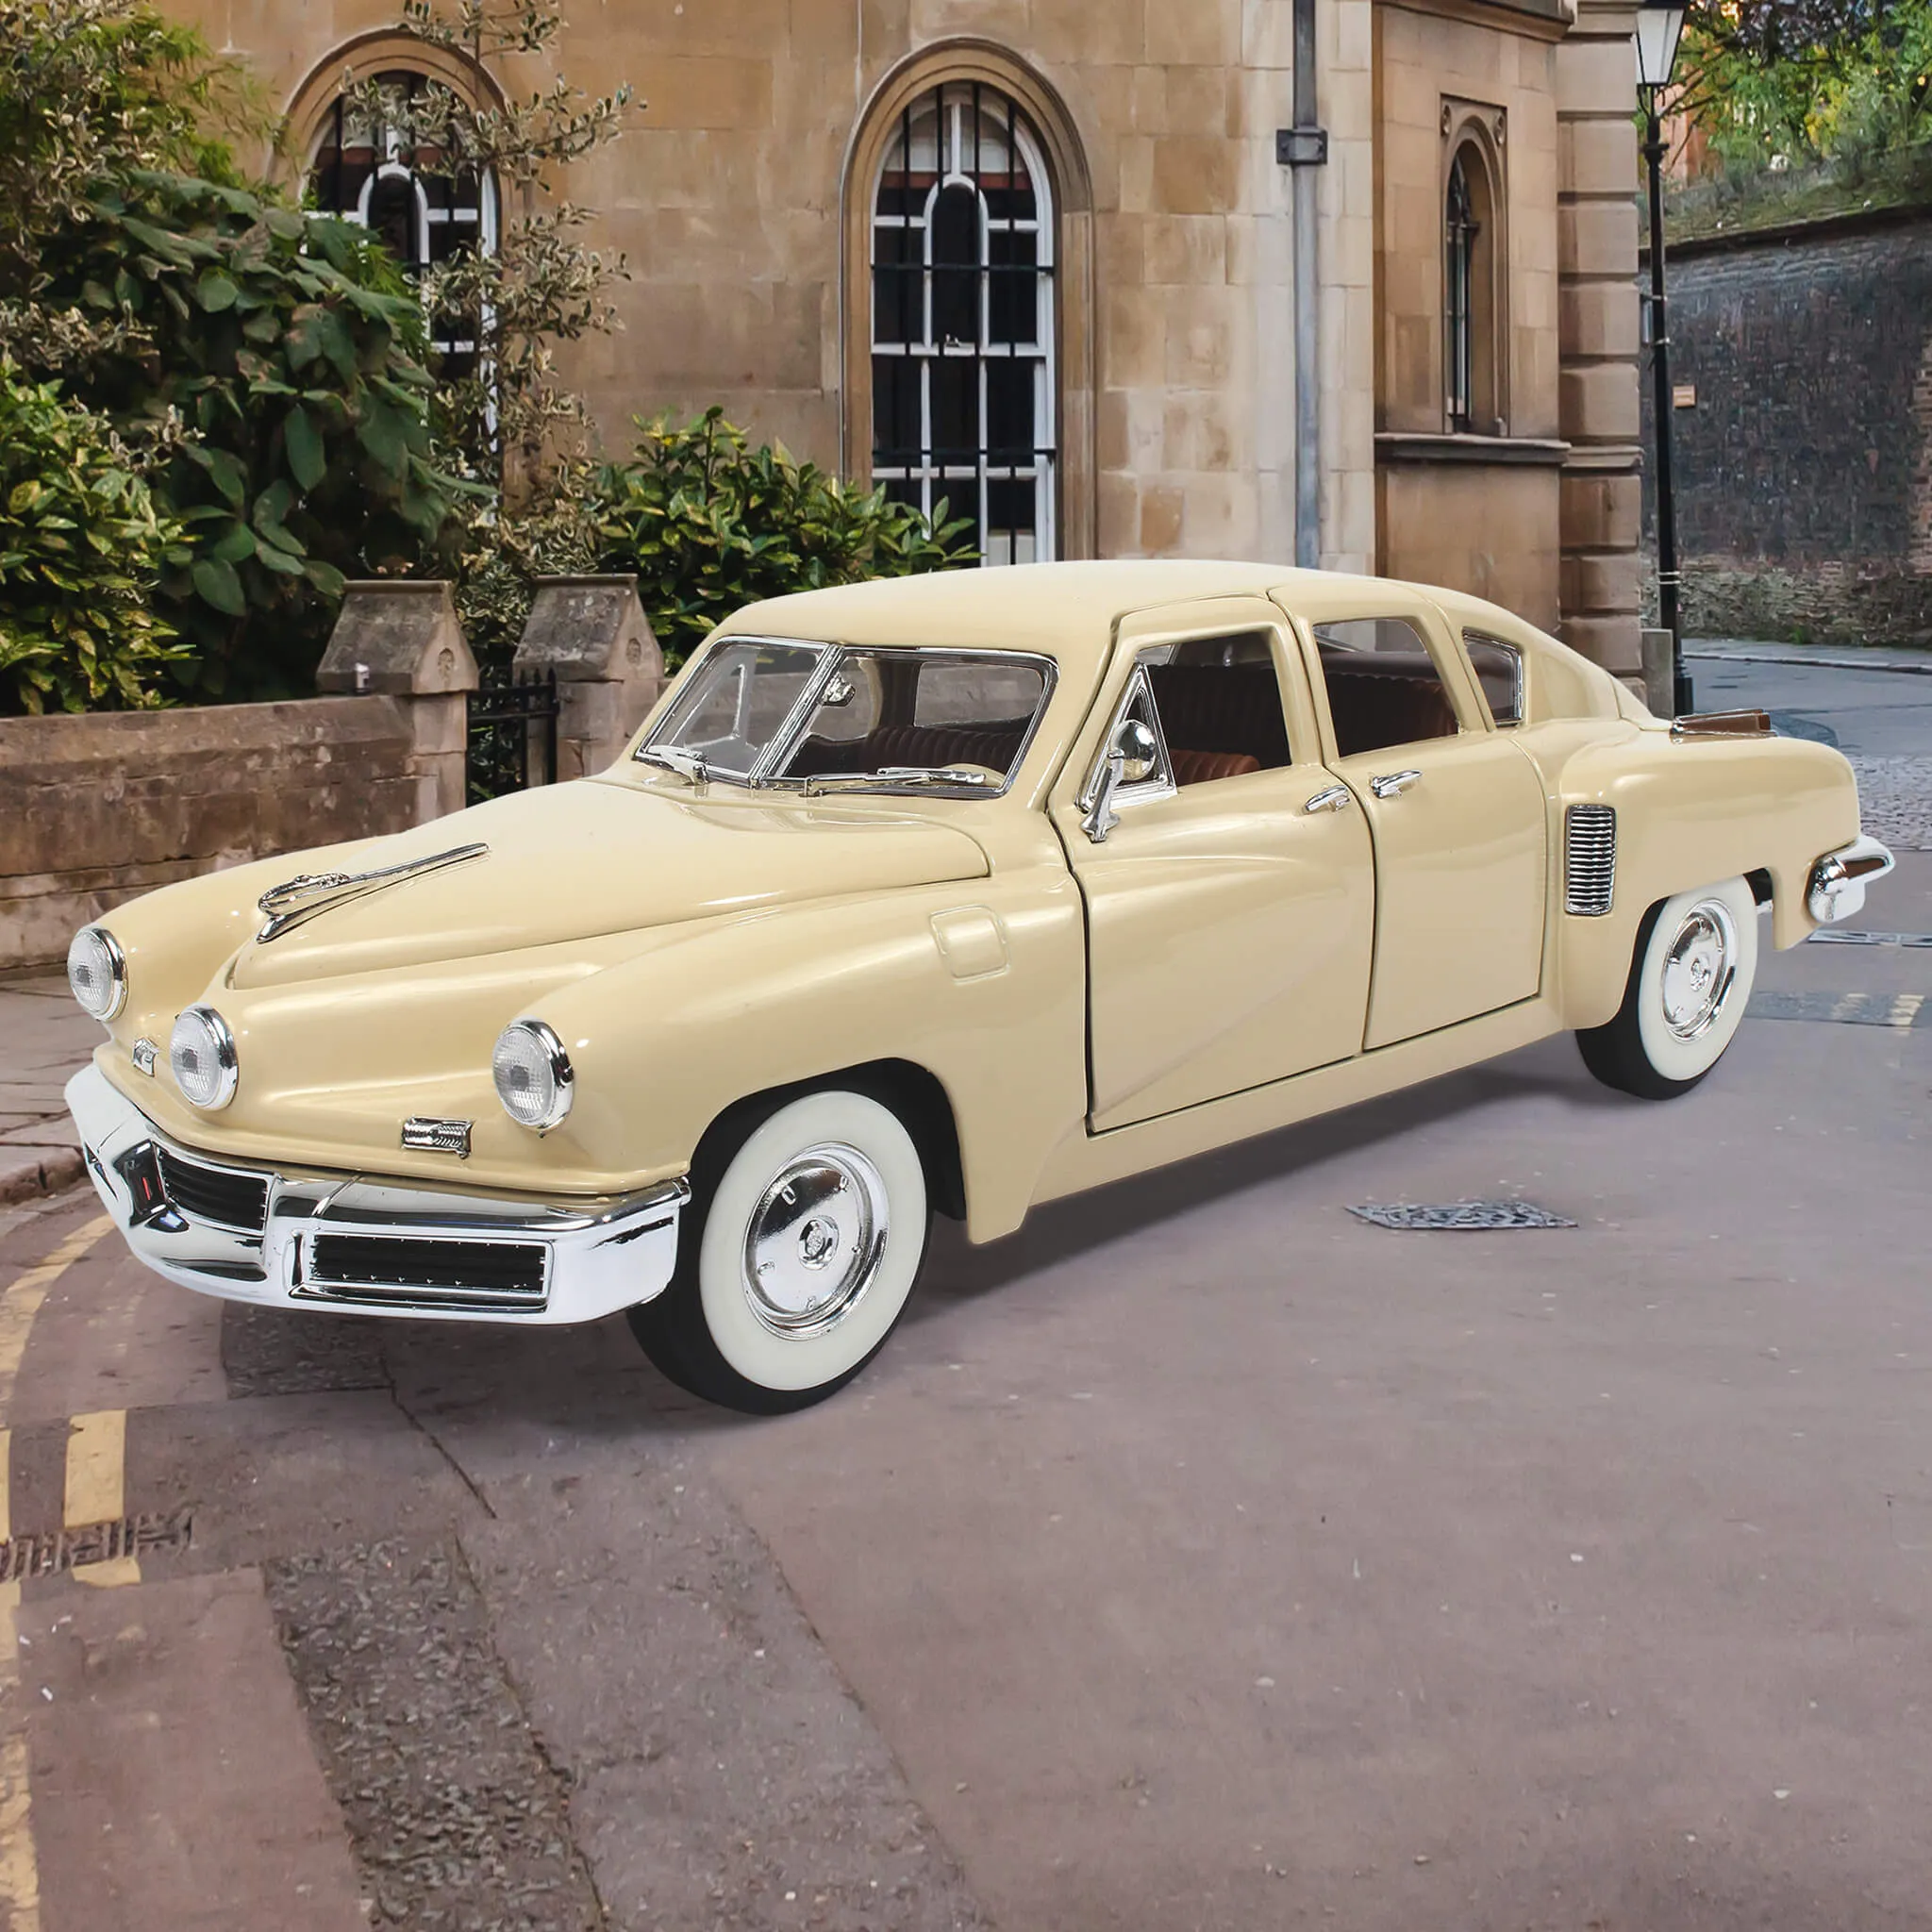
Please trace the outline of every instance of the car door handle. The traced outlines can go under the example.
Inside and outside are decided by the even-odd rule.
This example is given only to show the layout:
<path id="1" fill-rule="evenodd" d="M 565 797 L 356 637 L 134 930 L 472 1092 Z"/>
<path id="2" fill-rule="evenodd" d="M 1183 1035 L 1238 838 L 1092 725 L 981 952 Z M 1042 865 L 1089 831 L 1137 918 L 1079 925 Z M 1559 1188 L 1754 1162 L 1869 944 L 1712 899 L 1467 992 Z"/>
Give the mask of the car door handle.
<path id="1" fill-rule="evenodd" d="M 1346 787 L 1337 784 L 1321 791 L 1307 800 L 1304 808 L 1305 813 L 1338 812 L 1347 808 L 1351 795 Z"/>
<path id="2" fill-rule="evenodd" d="M 1405 792 L 1418 783 L 1422 774 L 1416 770 L 1410 769 L 1389 774 L 1373 777 L 1370 782 L 1372 791 L 1378 799 L 1391 798 Z"/>

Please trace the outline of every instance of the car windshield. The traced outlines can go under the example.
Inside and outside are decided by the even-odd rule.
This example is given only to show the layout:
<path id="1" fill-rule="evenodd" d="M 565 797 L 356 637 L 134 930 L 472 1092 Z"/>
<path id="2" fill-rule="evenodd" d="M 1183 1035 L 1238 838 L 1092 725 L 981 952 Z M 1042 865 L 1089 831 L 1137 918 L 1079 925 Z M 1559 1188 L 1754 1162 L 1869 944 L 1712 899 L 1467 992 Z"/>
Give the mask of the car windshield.
<path id="1" fill-rule="evenodd" d="M 787 727 L 830 651 L 828 646 L 750 640 L 727 642 L 708 653 L 669 714 L 637 756 L 681 771 L 695 766 L 694 775 L 751 780 Z"/>
<path id="2" fill-rule="evenodd" d="M 965 796 L 1004 791 L 1018 766 L 1052 685 L 1051 661 L 1019 653 L 835 647 L 745 640 L 723 643 L 697 667 L 691 685 L 637 756 L 695 779 L 721 777 L 760 785 L 797 786 L 806 791 L 935 791 Z"/>

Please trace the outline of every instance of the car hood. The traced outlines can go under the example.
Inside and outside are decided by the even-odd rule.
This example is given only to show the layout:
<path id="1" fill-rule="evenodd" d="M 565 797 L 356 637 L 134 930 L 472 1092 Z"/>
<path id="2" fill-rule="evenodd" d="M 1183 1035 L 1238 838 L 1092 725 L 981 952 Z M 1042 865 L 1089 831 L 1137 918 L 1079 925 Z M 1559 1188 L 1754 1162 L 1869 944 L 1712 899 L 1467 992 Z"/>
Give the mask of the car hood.
<path id="1" fill-rule="evenodd" d="M 986 855 L 971 836 L 877 801 L 765 801 L 670 792 L 616 780 L 588 779 L 521 792 L 357 848 L 351 857 L 291 855 L 287 875 L 331 869 L 359 875 L 482 843 L 487 854 L 392 881 L 311 914 L 268 941 L 251 940 L 234 962 L 230 984 L 262 987 L 532 948 L 847 894 L 985 876 Z"/>

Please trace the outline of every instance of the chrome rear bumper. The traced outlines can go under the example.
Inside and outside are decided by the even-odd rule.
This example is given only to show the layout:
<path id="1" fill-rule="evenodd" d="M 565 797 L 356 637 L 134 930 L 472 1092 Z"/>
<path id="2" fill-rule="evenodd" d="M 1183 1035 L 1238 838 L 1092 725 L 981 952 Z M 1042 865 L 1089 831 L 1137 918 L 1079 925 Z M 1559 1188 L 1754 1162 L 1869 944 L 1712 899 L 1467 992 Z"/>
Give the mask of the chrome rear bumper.
<path id="1" fill-rule="evenodd" d="M 1807 886 L 1807 904 L 1811 916 L 1821 924 L 1830 924 L 1854 915 L 1863 908 L 1866 886 L 1894 870 L 1895 861 L 1890 851 L 1876 840 L 1863 834 L 1849 844 L 1821 857 L 1813 866 Z"/>
<path id="2" fill-rule="evenodd" d="M 206 1293 L 257 1304 L 418 1319 L 561 1325 L 595 1320 L 661 1294 L 675 1267 L 680 1213 L 691 1191 L 680 1179 L 626 1196 L 562 1204 L 420 1188 L 350 1174 L 271 1171 L 206 1157 L 172 1142 L 92 1065 L 71 1079 L 64 1093 L 81 1138 L 91 1179 L 138 1258 L 171 1280 Z"/>

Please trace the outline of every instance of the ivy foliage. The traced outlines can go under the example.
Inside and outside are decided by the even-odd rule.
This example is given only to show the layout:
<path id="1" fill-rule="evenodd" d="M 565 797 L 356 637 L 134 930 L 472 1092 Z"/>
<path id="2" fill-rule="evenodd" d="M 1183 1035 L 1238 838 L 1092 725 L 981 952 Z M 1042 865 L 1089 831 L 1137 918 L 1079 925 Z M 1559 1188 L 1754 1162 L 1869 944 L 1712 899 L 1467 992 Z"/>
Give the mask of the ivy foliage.
<path id="1" fill-rule="evenodd" d="M 46 295 L 103 327 L 100 342 L 78 361 L 87 402 L 131 425 L 176 425 L 153 483 L 187 532 L 158 589 L 161 609 L 194 655 L 193 693 L 204 698 L 305 694 L 346 576 L 408 566 L 433 538 L 464 488 L 433 457 L 424 315 L 401 272 L 361 227 L 282 207 L 241 188 L 144 170 L 98 192 L 84 220 L 69 226 L 47 252 Z"/>
<path id="2" fill-rule="evenodd" d="M 606 467 L 600 479 L 598 530 L 603 569 L 637 573 L 643 606 L 670 667 L 677 666 L 724 616 L 751 601 L 870 577 L 906 575 L 969 565 L 977 560 L 969 519 L 949 520 L 943 501 L 929 525 L 920 509 L 890 501 L 883 486 L 865 491 L 792 457 L 782 445 L 758 447 L 715 407 L 681 427 L 669 418 L 639 423 L 640 441 L 628 461 Z"/>
<path id="3" fill-rule="evenodd" d="M 1720 158 L 1730 168 L 1774 167 L 1779 170 L 1808 161 L 1838 161 L 1856 174 L 1882 157 L 1932 142 L 1932 0 L 1692 0 L 1675 77 L 1682 91 L 1677 105 L 1704 125 Z"/>
<path id="4" fill-rule="evenodd" d="M 155 703 L 158 675 L 182 649 L 150 608 L 151 593 L 171 554 L 182 554 L 184 530 L 159 511 L 134 460 L 107 420 L 61 395 L 58 384 L 25 381 L 9 359 L 0 356 L 0 711 L 84 710 L 109 702 L 135 708 Z"/>

